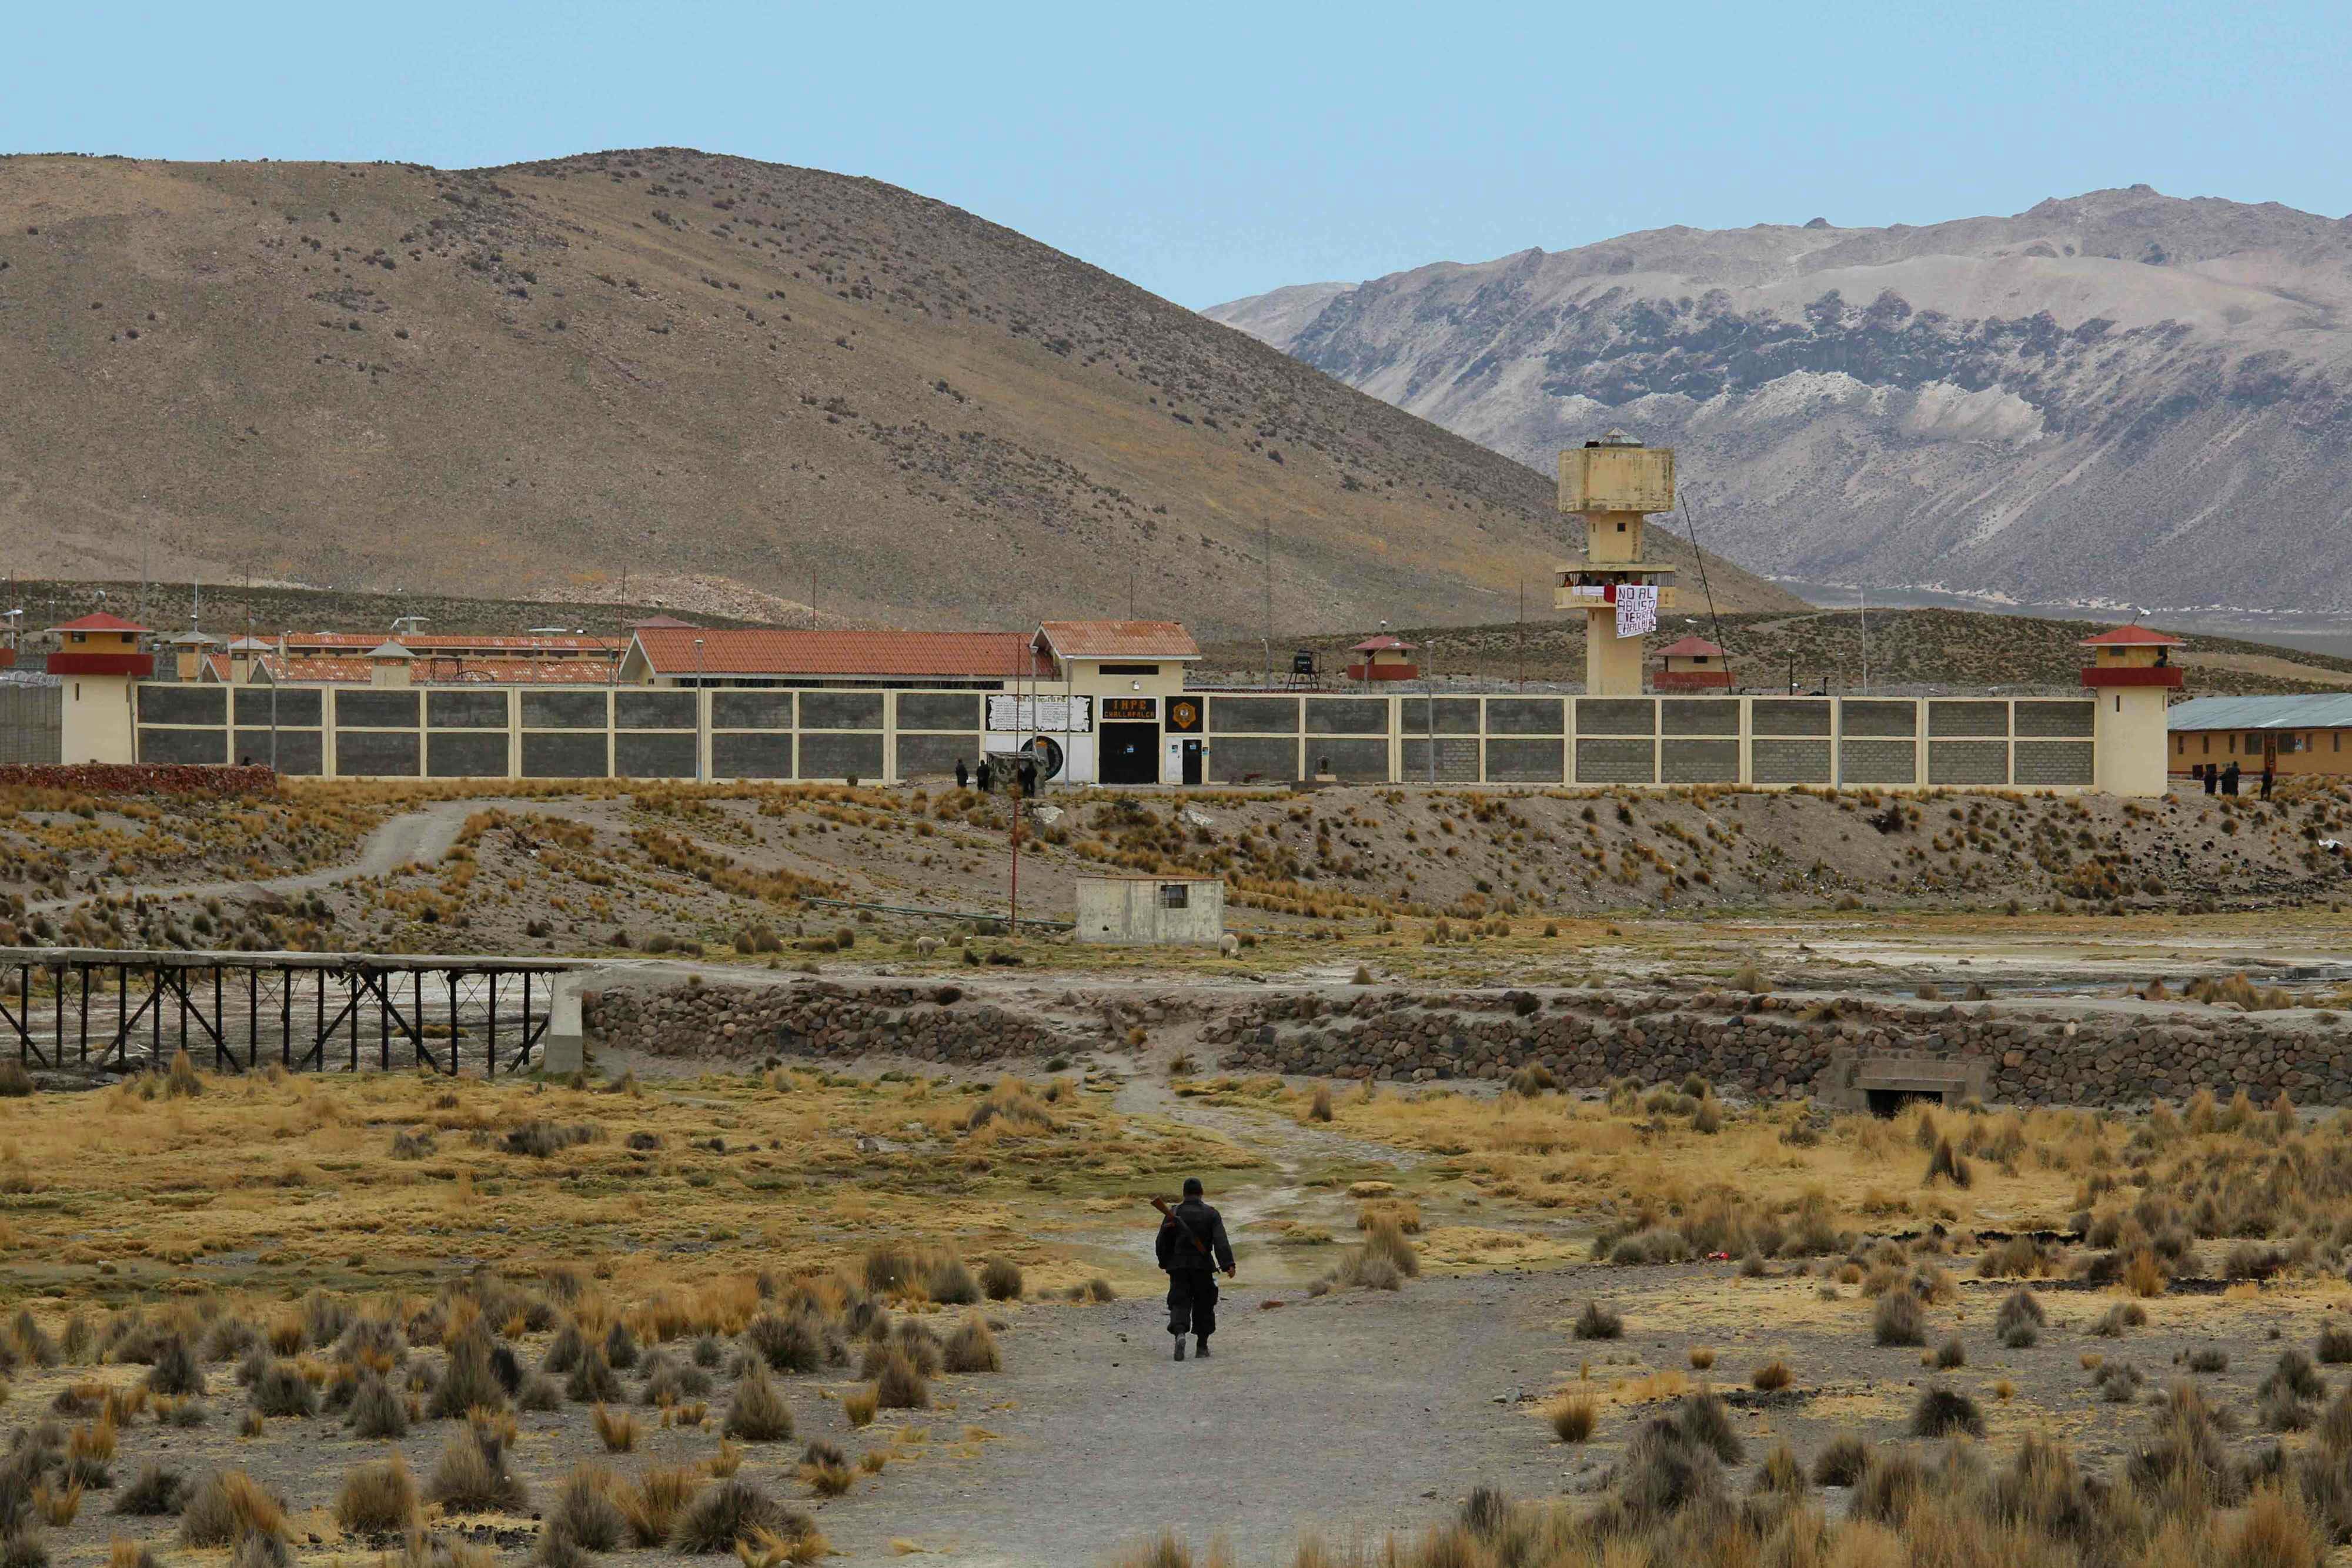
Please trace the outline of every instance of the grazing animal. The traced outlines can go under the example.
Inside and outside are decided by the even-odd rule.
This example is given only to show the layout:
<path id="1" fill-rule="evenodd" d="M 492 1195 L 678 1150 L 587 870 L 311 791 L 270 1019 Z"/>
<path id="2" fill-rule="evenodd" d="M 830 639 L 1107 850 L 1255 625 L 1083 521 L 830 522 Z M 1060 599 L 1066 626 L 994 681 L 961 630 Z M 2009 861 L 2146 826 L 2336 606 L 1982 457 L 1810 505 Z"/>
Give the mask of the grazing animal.
<path id="1" fill-rule="evenodd" d="M 1228 934 L 1222 937 L 1219 944 L 1220 951 L 1225 956 L 1230 957 L 1237 955 L 1241 947 L 1240 940 L 1235 935 Z"/>
<path id="2" fill-rule="evenodd" d="M 941 945 L 939 939 L 932 936 L 926 936 L 918 938 L 915 944 L 918 956 L 928 959 L 938 952 Z"/>

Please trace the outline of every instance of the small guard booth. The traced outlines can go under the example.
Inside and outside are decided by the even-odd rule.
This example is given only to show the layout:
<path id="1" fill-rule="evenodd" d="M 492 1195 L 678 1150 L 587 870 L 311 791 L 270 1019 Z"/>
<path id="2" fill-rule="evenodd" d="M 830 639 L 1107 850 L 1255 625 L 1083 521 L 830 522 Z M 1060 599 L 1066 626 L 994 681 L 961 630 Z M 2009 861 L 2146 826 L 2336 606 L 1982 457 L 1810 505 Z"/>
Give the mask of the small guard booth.
<path id="1" fill-rule="evenodd" d="M 1080 875 L 1075 883 L 1075 936 L 1081 943 L 1106 945 L 1216 945 L 1223 939 L 1224 883 L 1215 877 L 1129 875 Z"/>

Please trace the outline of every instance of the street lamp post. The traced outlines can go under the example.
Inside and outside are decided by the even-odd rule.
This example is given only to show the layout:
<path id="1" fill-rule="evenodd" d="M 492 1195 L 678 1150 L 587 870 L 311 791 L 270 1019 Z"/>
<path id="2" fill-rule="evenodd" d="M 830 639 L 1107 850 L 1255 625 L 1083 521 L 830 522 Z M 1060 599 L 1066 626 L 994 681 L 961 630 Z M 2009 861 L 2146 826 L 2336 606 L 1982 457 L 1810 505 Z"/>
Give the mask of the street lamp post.
<path id="1" fill-rule="evenodd" d="M 1425 645 L 1428 660 L 1425 674 L 1425 748 L 1427 780 L 1433 786 L 1436 781 L 1436 755 L 1434 742 L 1434 668 L 1436 642 L 1433 639 Z"/>

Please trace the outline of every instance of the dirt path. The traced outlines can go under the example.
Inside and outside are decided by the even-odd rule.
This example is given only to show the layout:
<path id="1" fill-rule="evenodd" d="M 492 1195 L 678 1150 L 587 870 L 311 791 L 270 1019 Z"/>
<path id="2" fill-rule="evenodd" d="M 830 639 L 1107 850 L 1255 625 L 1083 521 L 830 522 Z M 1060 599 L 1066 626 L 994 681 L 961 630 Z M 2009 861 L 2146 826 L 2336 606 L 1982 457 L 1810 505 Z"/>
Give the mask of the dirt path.
<path id="1" fill-rule="evenodd" d="M 1226 1137 L 1263 1158 L 1273 1175 L 1214 1192 L 1241 1253 L 1240 1284 L 1226 1284 L 1213 1361 L 1173 1364 L 1160 1301 L 1146 1296 L 1097 1307 L 1031 1304 L 1003 1340 L 1007 1374 L 979 1384 L 986 1397 L 931 1424 L 934 1446 L 975 1424 L 1001 1436 L 968 1457 L 894 1469 L 868 1502 L 856 1496 L 824 1510 L 824 1529 L 851 1562 L 884 1561 L 902 1539 L 952 1563 L 1091 1565 L 1165 1528 L 1189 1536 L 1197 1549 L 1223 1533 L 1245 1565 L 1283 1562 L 1302 1528 L 1343 1539 L 1434 1520 L 1482 1482 L 1525 1492 L 1557 1490 L 1578 1456 L 1549 1441 L 1519 1400 L 1546 1392 L 1573 1362 L 1557 1331 L 1566 1287 L 1559 1274 L 1500 1273 L 1414 1282 L 1400 1292 L 1349 1291 L 1310 1300 L 1291 1275 L 1328 1267 L 1330 1248 L 1301 1259 L 1270 1248 L 1254 1222 L 1275 1212 L 1346 1207 L 1340 1194 L 1299 1185 L 1310 1165 L 1348 1160 L 1407 1168 L 1418 1155 L 1241 1108 L 1207 1105 L 1168 1090 L 1161 1060 L 1139 1060 L 1114 1101 L 1122 1113 L 1175 1120 Z M 1089 1239 L 1129 1277 L 1150 1272 L 1151 1225 L 1131 1222 Z"/>
<path id="2" fill-rule="evenodd" d="M 412 861 L 436 863 L 454 845 L 468 816 L 480 808 L 478 802 L 452 800 L 387 820 L 370 833 L 352 860 L 314 871 L 263 879 L 227 879 L 189 883 L 125 884 L 109 889 L 111 894 L 163 899 L 199 899 L 213 896 L 251 896 L 261 894 L 285 894 L 322 889 L 352 877 L 381 875 Z M 95 895 L 84 894 L 31 904 L 32 913 L 55 913 L 87 903 Z M 516 813 L 541 808 L 538 801 L 500 802 L 501 809 Z"/>
<path id="3" fill-rule="evenodd" d="M 1489 1276 L 1416 1282 L 1400 1293 L 1350 1292 L 1312 1301 L 1245 1284 L 1227 1291 L 1213 1361 L 1172 1364 L 1160 1301 L 1138 1299 L 1098 1307 L 1029 1306 L 1003 1342 L 1007 1373 L 978 1383 L 963 1409 L 929 1418 L 935 1447 L 971 1423 L 1001 1435 L 968 1458 L 934 1457 L 890 1471 L 880 1484 L 823 1509 L 822 1526 L 848 1563 L 892 1561 L 894 1540 L 907 1540 L 946 1563 L 1092 1568 L 1124 1546 L 1169 1528 L 1201 1546 L 1223 1533 L 1244 1565 L 1283 1563 L 1298 1531 L 1311 1527 L 1339 1540 L 1434 1521 L 1481 1483 L 1528 1494 L 1559 1490 L 1580 1459 L 1550 1439 L 1517 1400 L 1547 1390 L 1574 1361 L 1554 1325 L 1567 1309 L 1559 1276 Z M 1278 1312 L 1260 1309 L 1270 1296 L 1292 1302 Z"/>

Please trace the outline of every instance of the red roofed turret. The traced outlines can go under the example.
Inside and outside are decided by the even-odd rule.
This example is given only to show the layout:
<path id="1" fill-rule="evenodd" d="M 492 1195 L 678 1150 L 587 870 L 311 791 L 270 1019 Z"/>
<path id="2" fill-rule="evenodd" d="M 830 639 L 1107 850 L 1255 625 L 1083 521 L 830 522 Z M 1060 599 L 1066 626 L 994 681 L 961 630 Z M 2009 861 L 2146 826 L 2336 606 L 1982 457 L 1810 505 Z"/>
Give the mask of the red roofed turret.
<path id="1" fill-rule="evenodd" d="M 1728 691 L 1731 682 L 1727 655 L 1722 647 L 1694 634 L 1683 637 L 1658 651 L 1664 663 L 1654 682 L 1660 692 L 1684 692 Z"/>
<path id="2" fill-rule="evenodd" d="M 2078 645 L 2092 651 L 2081 673 L 2081 683 L 2088 688 L 2142 687 L 2178 689 L 2183 685 L 2182 670 L 2171 658 L 2172 650 L 2188 645 L 2183 639 L 2131 622 L 2081 640 Z"/>

